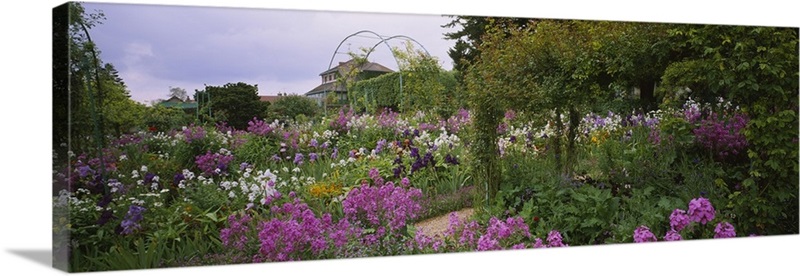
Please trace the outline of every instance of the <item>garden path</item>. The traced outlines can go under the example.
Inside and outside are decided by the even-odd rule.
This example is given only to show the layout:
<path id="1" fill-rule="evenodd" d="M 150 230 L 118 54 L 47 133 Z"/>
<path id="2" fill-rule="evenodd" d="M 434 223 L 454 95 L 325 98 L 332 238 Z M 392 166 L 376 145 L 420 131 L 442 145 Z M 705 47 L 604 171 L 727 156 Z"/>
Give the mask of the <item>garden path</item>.
<path id="1" fill-rule="evenodd" d="M 421 229 L 425 235 L 432 237 L 437 236 L 443 236 L 447 230 L 449 225 L 449 219 L 450 213 L 449 213 L 436 217 L 425 220 L 414 224 L 415 229 Z M 467 219 L 472 216 L 474 212 L 473 208 L 466 208 L 456 211 L 460 221 L 463 221 Z"/>

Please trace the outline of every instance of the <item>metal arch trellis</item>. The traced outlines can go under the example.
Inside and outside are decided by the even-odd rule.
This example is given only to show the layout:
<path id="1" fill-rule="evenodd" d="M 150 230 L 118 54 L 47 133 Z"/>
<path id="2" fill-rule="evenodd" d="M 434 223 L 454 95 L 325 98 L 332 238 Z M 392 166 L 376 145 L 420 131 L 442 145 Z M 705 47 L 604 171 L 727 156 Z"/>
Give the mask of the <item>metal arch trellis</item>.
<path id="1" fill-rule="evenodd" d="M 352 37 L 357 36 L 363 33 L 368 33 L 374 35 L 378 39 L 380 39 L 380 41 L 371 47 L 367 52 L 364 59 L 368 59 L 369 55 L 381 44 L 384 44 L 389 50 L 394 58 L 399 70 L 400 70 L 400 64 L 392 49 L 389 45 L 387 41 L 394 39 L 401 38 L 407 39 L 414 42 L 418 45 L 425 51 L 426 55 L 430 56 L 430 55 L 426 48 L 420 43 L 414 39 L 408 36 L 402 35 L 395 35 L 386 37 L 379 34 L 375 32 L 368 30 L 362 30 L 349 35 L 342 40 L 336 48 L 329 62 L 328 70 L 330 70 L 333 63 L 334 59 L 340 48 L 348 39 Z M 402 74 L 399 74 L 399 91 L 402 96 L 401 101 L 401 107 L 403 102 L 406 96 L 403 93 L 403 81 Z M 323 98 L 322 102 L 325 104 L 325 100 Z M 327 107 L 324 107 L 326 113 L 327 111 Z M 327 94 L 327 90 L 325 94 Z"/>
<path id="2" fill-rule="evenodd" d="M 104 194 L 108 194 L 109 190 L 108 186 L 104 184 L 106 182 L 105 167 L 103 154 L 103 150 L 105 147 L 105 142 L 103 120 L 103 114 L 102 110 L 98 111 L 103 106 L 103 94 L 102 83 L 99 74 L 100 66 L 95 49 L 95 45 L 89 33 L 88 29 L 84 23 L 79 21 L 79 24 L 89 43 L 89 49 L 92 55 L 92 60 L 91 65 L 87 65 L 88 61 L 86 56 L 82 54 L 81 65 L 85 70 L 89 71 L 87 67 L 91 66 L 94 67 L 94 72 L 95 83 L 97 87 L 97 104 L 95 104 L 94 94 L 91 90 L 91 84 L 85 75 L 87 93 L 89 97 L 91 111 L 96 145 L 98 147 L 99 171 L 101 178 L 101 182 L 104 189 Z M 69 140 L 72 137 L 68 137 L 68 144 Z"/>

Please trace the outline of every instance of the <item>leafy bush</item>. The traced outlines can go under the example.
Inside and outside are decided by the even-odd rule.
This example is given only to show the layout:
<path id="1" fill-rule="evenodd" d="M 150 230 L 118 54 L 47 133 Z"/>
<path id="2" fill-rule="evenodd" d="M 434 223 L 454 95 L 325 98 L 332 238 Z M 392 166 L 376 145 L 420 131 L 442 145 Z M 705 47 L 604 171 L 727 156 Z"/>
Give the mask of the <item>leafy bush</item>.
<path id="1" fill-rule="evenodd" d="M 312 99 L 304 96 L 296 95 L 280 96 L 278 100 L 269 107 L 269 112 L 272 113 L 274 119 L 278 119 L 283 121 L 296 120 L 304 117 L 307 118 L 315 118 L 320 112 L 320 108 L 316 102 Z"/>

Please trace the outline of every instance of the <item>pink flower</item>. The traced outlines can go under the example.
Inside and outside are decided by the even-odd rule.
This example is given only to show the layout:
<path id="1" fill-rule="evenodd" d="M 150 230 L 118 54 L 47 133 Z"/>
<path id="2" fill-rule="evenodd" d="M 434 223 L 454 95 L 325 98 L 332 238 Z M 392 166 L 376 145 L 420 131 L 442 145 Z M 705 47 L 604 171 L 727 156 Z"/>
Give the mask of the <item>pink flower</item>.
<path id="1" fill-rule="evenodd" d="M 700 222 L 701 224 L 705 224 L 715 218 L 715 210 L 710 201 L 705 198 L 701 197 L 690 200 L 688 213 L 690 220 L 694 222 Z"/>
<path id="2" fill-rule="evenodd" d="M 715 229 L 715 234 L 714 238 L 731 238 L 736 236 L 734 226 L 727 222 L 720 222 L 722 223 L 718 223 Z"/>
<path id="3" fill-rule="evenodd" d="M 649 228 L 643 225 L 634 230 L 634 242 L 638 243 L 647 242 L 653 242 L 657 241 L 657 239 L 653 233 L 651 232 Z"/>
<path id="4" fill-rule="evenodd" d="M 690 223 L 689 217 L 690 216 L 686 215 L 686 211 L 679 209 L 675 209 L 670 216 L 670 226 L 676 231 L 680 231 Z"/>

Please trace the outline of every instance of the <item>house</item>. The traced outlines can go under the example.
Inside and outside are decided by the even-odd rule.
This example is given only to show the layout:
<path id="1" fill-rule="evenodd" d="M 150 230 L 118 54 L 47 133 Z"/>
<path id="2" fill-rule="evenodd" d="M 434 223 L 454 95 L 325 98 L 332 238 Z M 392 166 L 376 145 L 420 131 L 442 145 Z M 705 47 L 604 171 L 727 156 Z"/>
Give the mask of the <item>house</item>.
<path id="1" fill-rule="evenodd" d="M 157 104 L 159 106 L 171 108 L 178 108 L 188 112 L 190 109 L 193 113 L 195 108 L 197 110 L 198 104 L 194 101 L 189 99 L 183 100 L 175 96 L 172 97 Z"/>
<path id="2" fill-rule="evenodd" d="M 337 96 L 338 104 L 343 104 L 347 102 L 347 91 L 345 85 L 338 80 L 349 72 L 353 66 L 354 61 L 352 59 L 345 62 L 341 62 L 336 66 L 319 74 L 321 77 L 321 84 L 306 93 L 304 95 L 317 101 L 318 104 L 322 106 L 330 93 L 335 93 Z M 372 78 L 384 74 L 394 72 L 394 71 L 380 64 L 368 61 L 359 68 L 361 72 L 358 74 L 357 79 L 362 80 Z"/>
<path id="3" fill-rule="evenodd" d="M 261 103 L 262 102 L 268 102 L 272 104 L 273 104 L 282 96 L 278 95 L 259 95 Z"/>

